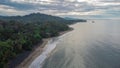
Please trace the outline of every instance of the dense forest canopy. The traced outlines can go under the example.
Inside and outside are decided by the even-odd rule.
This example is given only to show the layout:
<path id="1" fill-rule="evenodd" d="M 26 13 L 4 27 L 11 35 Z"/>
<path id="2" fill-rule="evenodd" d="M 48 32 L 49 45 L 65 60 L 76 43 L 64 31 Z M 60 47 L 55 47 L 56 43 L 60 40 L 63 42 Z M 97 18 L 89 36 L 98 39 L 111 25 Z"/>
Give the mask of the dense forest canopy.
<path id="1" fill-rule="evenodd" d="M 70 29 L 67 24 L 72 24 L 73 22 L 84 21 L 86 20 L 66 20 L 62 18 L 49 15 L 42 14 L 36 13 L 38 14 L 32 14 L 24 16 L 19 16 L 3 17 L 1 15 L 0 20 L 1 18 L 0 23 L 0 68 L 6 68 L 8 64 L 8 61 L 13 58 L 17 56 L 18 54 L 23 52 L 24 51 L 32 50 L 32 49 L 37 43 L 42 42 L 43 37 L 44 38 L 47 38 L 55 36 L 58 36 L 59 34 L 59 32 L 65 31 Z"/>

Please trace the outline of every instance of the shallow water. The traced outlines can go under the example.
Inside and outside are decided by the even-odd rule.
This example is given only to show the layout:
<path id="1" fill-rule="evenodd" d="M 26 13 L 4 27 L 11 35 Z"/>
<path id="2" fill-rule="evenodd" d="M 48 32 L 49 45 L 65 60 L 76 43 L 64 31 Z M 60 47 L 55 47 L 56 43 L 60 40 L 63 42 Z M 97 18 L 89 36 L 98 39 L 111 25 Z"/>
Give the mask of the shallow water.
<path id="1" fill-rule="evenodd" d="M 90 19 L 87 23 L 78 23 L 71 26 L 75 29 L 74 30 L 68 33 L 63 37 L 62 38 L 57 45 L 56 49 L 54 51 L 48 59 L 46 59 L 45 64 L 44 62 L 43 68 L 120 68 L 120 20 L 95 20 L 95 23 L 92 23 Z"/>

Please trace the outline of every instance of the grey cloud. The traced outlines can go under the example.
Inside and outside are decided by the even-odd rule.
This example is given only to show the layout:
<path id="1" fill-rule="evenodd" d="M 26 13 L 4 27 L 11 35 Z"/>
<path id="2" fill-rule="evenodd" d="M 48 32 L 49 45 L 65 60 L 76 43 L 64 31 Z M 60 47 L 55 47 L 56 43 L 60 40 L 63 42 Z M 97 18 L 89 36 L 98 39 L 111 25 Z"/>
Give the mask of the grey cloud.
<path id="1" fill-rule="evenodd" d="M 5 5 L 13 7 L 18 10 L 24 10 L 36 8 L 31 4 L 18 3 L 11 2 L 10 0 L 0 0 L 0 4 L 3 5 Z"/>
<path id="2" fill-rule="evenodd" d="M 27 1 L 27 0 L 24 2 L 23 0 L 23 2 L 20 0 L 17 1 L 17 0 L 14 2 L 10 0 L 0 0 L 0 4 L 10 6 L 15 8 L 15 10 L 27 12 L 30 11 L 30 13 L 35 12 L 39 12 L 48 13 L 54 15 L 55 13 L 57 14 L 62 13 L 66 14 L 64 13 L 74 12 L 78 12 L 76 13 L 83 12 L 88 12 L 97 11 L 95 10 L 100 11 L 104 11 L 103 14 L 100 15 L 112 15 L 110 14 L 114 15 L 119 13 L 118 12 L 120 11 L 120 6 L 119 4 L 117 5 L 114 3 L 118 3 L 120 2 L 119 0 L 98 0 L 98 4 L 85 2 L 79 2 L 76 0 L 72 1 L 68 0 L 56 0 L 46 1 L 36 0 L 32 2 L 34 3 L 28 1 L 30 1 L 30 0 Z M 113 3 L 111 4 L 103 5 L 107 3 Z M 110 9 L 114 9 L 115 11 L 110 10 Z M 65 15 L 60 15 L 63 16 L 67 16 Z M 2 12 L 1 13 L 2 15 Z"/>
<path id="3" fill-rule="evenodd" d="M 102 2 L 120 2 L 120 0 L 99 0 Z"/>

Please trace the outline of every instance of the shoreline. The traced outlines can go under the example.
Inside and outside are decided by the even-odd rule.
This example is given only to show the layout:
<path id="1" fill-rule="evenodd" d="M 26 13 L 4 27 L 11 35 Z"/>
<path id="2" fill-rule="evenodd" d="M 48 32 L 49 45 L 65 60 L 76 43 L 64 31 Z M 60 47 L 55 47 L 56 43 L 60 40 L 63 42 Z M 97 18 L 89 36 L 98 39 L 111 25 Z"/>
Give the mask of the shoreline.
<path id="1" fill-rule="evenodd" d="M 24 59 L 26 60 L 23 60 L 20 64 L 15 67 L 16 68 L 29 68 L 29 67 L 34 60 L 39 56 L 43 53 L 41 52 L 44 52 L 44 49 L 47 44 L 50 40 L 51 39 L 53 38 L 51 37 L 52 38 L 47 38 L 43 39 L 43 43 L 38 45 L 30 54 L 29 56 Z M 73 28 L 71 28 L 71 29 L 66 31 L 60 32 L 58 36 L 56 37 L 58 37 L 73 30 Z"/>
<path id="2" fill-rule="evenodd" d="M 48 42 L 50 39 L 51 38 L 46 38 L 48 39 L 43 39 L 43 43 L 37 46 L 31 54 L 26 58 L 24 58 L 26 59 L 17 66 L 14 68 L 28 68 L 29 66 L 32 62 L 32 61 L 36 60 L 34 59 L 36 58 L 42 53 L 45 46 Z"/>

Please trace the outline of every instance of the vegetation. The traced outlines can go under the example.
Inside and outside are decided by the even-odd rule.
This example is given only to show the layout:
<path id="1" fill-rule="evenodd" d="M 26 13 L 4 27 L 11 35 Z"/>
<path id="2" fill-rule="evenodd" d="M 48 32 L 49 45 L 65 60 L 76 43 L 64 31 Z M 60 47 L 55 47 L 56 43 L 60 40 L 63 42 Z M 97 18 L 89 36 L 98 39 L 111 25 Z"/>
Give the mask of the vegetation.
<path id="1" fill-rule="evenodd" d="M 36 23 L 26 23 L 26 24 L 14 21 L 7 22 L 1 21 L 0 22 L 0 68 L 3 68 L 5 65 L 6 67 L 6 65 L 9 60 L 10 59 L 14 57 L 18 54 L 24 51 L 25 50 L 31 50 L 33 46 L 39 42 L 43 41 L 42 40 L 42 38 L 46 38 L 54 36 L 56 36 L 60 33 L 58 32 L 64 31 L 69 29 L 69 28 L 66 24 L 62 24 L 55 22 L 54 23 L 52 22 L 40 23 L 42 24 Z"/>
<path id="2" fill-rule="evenodd" d="M 79 19 L 70 19 L 58 17 L 50 15 L 43 14 L 39 13 L 33 13 L 28 15 L 22 16 L 0 16 L 0 19 L 3 20 L 7 21 L 14 20 L 24 23 L 28 23 L 37 22 L 41 23 L 48 22 L 55 22 L 60 23 L 71 24 L 77 22 L 84 22 L 87 20 Z"/>
<path id="3" fill-rule="evenodd" d="M 24 51 L 32 50 L 32 49 L 37 43 L 42 42 L 42 39 L 45 38 L 56 36 L 60 35 L 59 34 L 59 32 L 68 30 L 70 28 L 67 26 L 68 22 L 70 22 L 69 24 L 76 21 L 69 20 L 71 21 L 68 21 L 62 18 L 41 14 L 29 14 L 31 15 L 27 15 L 22 17 L 17 16 L 15 17 L 1 17 L 2 20 L 0 20 L 0 68 L 6 68 L 9 60 L 17 56 L 18 54 L 23 52 Z M 5 19 L 2 19 L 3 18 Z"/>

